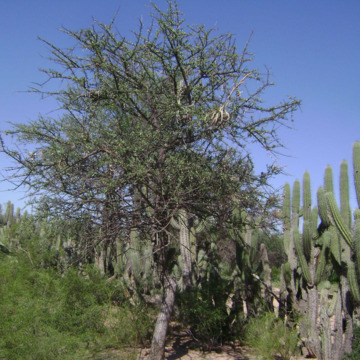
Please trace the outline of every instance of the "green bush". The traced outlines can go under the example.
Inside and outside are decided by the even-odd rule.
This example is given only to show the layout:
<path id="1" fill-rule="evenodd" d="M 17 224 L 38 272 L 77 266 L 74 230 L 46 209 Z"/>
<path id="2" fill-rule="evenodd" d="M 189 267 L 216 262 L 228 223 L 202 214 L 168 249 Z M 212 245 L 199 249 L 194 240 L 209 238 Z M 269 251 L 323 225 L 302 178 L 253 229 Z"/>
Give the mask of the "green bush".
<path id="1" fill-rule="evenodd" d="M 121 345 L 131 345 L 138 344 L 147 338 L 151 323 L 146 306 L 132 306 L 126 301 L 121 288 L 118 283 L 114 282 L 107 283 L 101 276 L 98 271 L 90 267 L 86 269 L 86 276 L 79 276 L 76 269 L 70 270 L 62 275 L 53 268 L 44 268 L 30 260 L 29 254 L 23 252 L 11 255 L 0 255 L 0 359 L 13 360 L 52 360 L 83 359 L 91 353 L 95 353 L 105 347 L 115 347 Z M 109 308 L 117 310 L 111 313 L 112 323 L 109 322 Z"/>
<path id="2" fill-rule="evenodd" d="M 192 288 L 178 296 L 177 302 L 179 313 L 179 320 L 190 329 L 191 333 L 204 351 L 209 351 L 221 345 L 225 339 L 229 337 L 230 331 L 230 324 L 231 320 L 227 313 L 226 304 L 228 297 L 224 281 L 216 277 L 196 288 Z"/>
<path id="3" fill-rule="evenodd" d="M 257 318 L 252 318 L 247 325 L 245 342 L 249 347 L 253 348 L 257 355 L 264 360 L 273 360 L 276 356 L 282 359 L 287 360 L 291 358 L 291 356 L 295 355 L 298 349 L 298 334 L 296 328 L 289 328 L 282 320 L 278 318 L 272 313 L 267 313 Z"/>
<path id="4" fill-rule="evenodd" d="M 352 348 L 352 349 L 351 353 L 345 354 L 342 358 L 342 360 L 358 360 L 360 357 L 360 326 L 355 326 L 353 331 Z"/>
<path id="5" fill-rule="evenodd" d="M 54 359 L 73 359 L 74 354 L 78 354 L 86 348 L 77 337 L 70 332 L 64 332 L 55 326 L 53 319 L 54 314 L 62 313 L 62 303 L 59 297 L 59 291 L 62 279 L 55 273 L 49 270 L 33 269 L 30 263 L 19 257 L 8 257 L 0 257 L 0 311 L 1 315 L 0 330 L 0 359 L 15 360 L 37 359 L 41 360 Z"/>
<path id="6" fill-rule="evenodd" d="M 109 306 L 106 316 L 105 325 L 106 328 L 104 337 L 109 346 L 135 346 L 140 344 L 143 346 L 148 345 L 147 342 L 150 338 L 153 321 L 149 314 L 149 310 L 144 304 L 132 305 L 128 303 L 124 303 L 121 307 Z"/>

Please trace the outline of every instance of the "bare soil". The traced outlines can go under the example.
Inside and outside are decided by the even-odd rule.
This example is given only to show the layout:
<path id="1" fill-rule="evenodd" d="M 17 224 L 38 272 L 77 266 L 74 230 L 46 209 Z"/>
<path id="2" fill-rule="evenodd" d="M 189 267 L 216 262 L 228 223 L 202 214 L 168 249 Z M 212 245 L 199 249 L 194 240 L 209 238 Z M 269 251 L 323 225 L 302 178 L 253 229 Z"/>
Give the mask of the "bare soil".
<path id="1" fill-rule="evenodd" d="M 168 337 L 165 356 L 166 360 L 176 360 L 180 359 L 185 360 L 256 360 L 258 359 L 252 350 L 238 343 L 224 345 L 215 351 L 208 352 L 204 352 L 198 349 L 197 342 L 184 331 L 178 328 L 172 324 L 172 328 Z M 101 353 L 92 359 L 96 360 L 146 360 L 150 351 L 149 347 L 142 349 L 110 350 Z M 301 360 L 306 359 L 303 357 L 294 357 L 294 360 Z"/>

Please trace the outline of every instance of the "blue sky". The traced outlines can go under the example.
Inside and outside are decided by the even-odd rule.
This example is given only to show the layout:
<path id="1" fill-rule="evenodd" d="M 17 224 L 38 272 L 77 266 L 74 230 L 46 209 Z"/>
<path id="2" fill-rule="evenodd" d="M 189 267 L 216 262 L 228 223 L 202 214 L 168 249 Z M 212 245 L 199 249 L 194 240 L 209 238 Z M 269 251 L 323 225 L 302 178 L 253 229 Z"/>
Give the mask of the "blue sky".
<path id="1" fill-rule="evenodd" d="M 178 0 L 188 24 L 204 24 L 208 27 L 217 27 L 221 33 L 230 32 L 235 35 L 240 51 L 253 31 L 249 49 L 255 54 L 254 62 L 259 69 L 270 68 L 275 86 L 270 89 L 266 99 L 277 102 L 291 95 L 302 100 L 302 108 L 294 116 L 293 130 L 284 129 L 279 132 L 286 148 L 282 157 L 277 160 L 289 175 L 278 176 L 272 183 L 278 189 L 286 182 L 292 183 L 296 178 L 301 179 L 305 170 L 310 172 L 313 194 L 323 182 L 324 169 L 329 163 L 333 168 L 337 193 L 340 162 L 346 158 L 352 170 L 352 145 L 360 136 L 360 2 L 356 0 L 317 0 Z M 42 82 L 45 78 L 38 68 L 49 66 L 47 48 L 37 37 L 42 37 L 60 47 L 70 46 L 69 39 L 58 30 L 63 27 L 74 30 L 90 26 L 94 18 L 108 24 L 118 10 L 116 25 L 120 32 L 125 35 L 138 28 L 138 18 L 148 19 L 150 11 L 148 0 L 1 0 L 0 5 L 0 131 L 8 128 L 7 122 L 26 122 L 57 107 L 50 99 L 41 100 L 38 96 L 24 92 L 35 82 Z M 0 204 L 10 200 L 20 207 L 24 204 L 23 191 L 9 192 L 10 185 L 2 183 L 0 187 Z M 258 170 L 272 160 L 264 152 L 254 152 L 255 159 Z M 1 169 L 10 165 L 8 160 L 0 153 Z M 355 198 L 351 172 L 351 197 Z M 165 1 L 155 0 L 159 7 L 164 7 Z"/>

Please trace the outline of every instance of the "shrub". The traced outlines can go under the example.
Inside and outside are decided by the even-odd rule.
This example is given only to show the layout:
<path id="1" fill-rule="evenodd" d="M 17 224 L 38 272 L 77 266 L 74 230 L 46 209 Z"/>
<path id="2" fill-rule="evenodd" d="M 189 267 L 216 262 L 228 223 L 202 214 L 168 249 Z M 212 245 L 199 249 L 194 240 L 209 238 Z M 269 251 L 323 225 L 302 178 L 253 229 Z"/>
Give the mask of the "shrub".
<path id="1" fill-rule="evenodd" d="M 342 358 L 342 360 L 358 360 L 360 357 L 360 326 L 355 326 L 353 331 L 352 348 L 352 349 L 351 353 L 345 354 Z"/>
<path id="2" fill-rule="evenodd" d="M 31 264 L 20 257 L 0 257 L 0 295 L 0 311 L 1 315 L 0 332 L 0 359 L 19 360 L 35 359 L 39 360 L 62 359 L 74 359 L 74 354 L 78 354 L 85 349 L 86 344 L 82 344 L 80 340 L 70 332 L 64 332 L 54 325 L 53 316 L 62 311 L 59 296 L 59 290 L 62 279 L 55 273 L 49 270 L 31 268 Z"/>
<path id="3" fill-rule="evenodd" d="M 121 307 L 109 306 L 107 311 L 105 323 L 105 338 L 107 343 L 112 346 L 132 346 L 140 344 L 144 346 L 146 342 L 150 338 L 153 321 L 149 314 L 149 309 L 144 304 L 134 305 L 127 302 L 121 305 Z"/>
<path id="4" fill-rule="evenodd" d="M 11 256 L 0 255 L 0 312 L 1 316 L 0 329 L 0 359 L 15 360 L 61 360 L 84 359 L 87 354 L 96 352 L 103 347 L 138 344 L 146 339 L 151 325 L 151 321 L 145 306 L 132 306 L 126 301 L 121 288 L 116 282 L 107 283 L 96 270 L 90 267 L 86 269 L 86 277 L 78 275 L 77 271 L 71 269 L 62 275 L 54 269 L 34 265 L 26 254 L 22 252 Z M 112 325 L 108 326 L 110 308 L 117 309 L 111 314 L 113 321 Z"/>
<path id="5" fill-rule="evenodd" d="M 272 313 L 267 313 L 257 318 L 251 319 L 247 325 L 246 332 L 246 344 L 250 347 L 254 349 L 258 356 L 259 356 L 264 360 L 271 360 L 278 356 L 282 359 L 287 360 L 297 352 L 298 334 L 296 328 L 289 328 L 282 320 L 278 318 Z"/>
<path id="6" fill-rule="evenodd" d="M 192 288 L 179 295 L 177 302 L 180 314 L 179 319 L 184 325 L 189 327 L 192 335 L 199 343 L 203 351 L 209 351 L 221 345 L 225 339 L 229 336 L 230 326 L 231 321 L 226 310 L 226 301 L 228 297 L 224 282 L 219 278 L 204 282 L 199 288 Z"/>

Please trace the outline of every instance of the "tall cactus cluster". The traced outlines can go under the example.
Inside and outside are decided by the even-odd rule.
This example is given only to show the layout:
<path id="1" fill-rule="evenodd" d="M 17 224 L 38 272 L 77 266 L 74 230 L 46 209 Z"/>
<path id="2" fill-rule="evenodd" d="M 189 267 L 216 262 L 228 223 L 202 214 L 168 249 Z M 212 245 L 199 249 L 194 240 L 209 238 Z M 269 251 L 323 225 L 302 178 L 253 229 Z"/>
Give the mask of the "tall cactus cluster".
<path id="1" fill-rule="evenodd" d="M 283 266 L 284 281 L 286 284 L 286 291 L 283 292 L 282 297 L 287 300 L 288 304 L 287 309 L 299 310 L 306 319 L 306 326 L 300 327 L 301 335 L 310 354 L 318 357 L 321 352 L 321 343 L 319 338 L 317 322 L 318 316 L 318 286 L 323 278 L 325 269 L 328 246 L 325 241 L 320 245 L 314 234 L 317 224 L 317 207 L 312 208 L 311 199 L 310 176 L 306 171 L 303 178 L 303 192 L 302 207 L 300 207 L 300 182 L 296 181 L 293 187 L 292 202 L 290 198 L 290 187 L 288 183 L 284 189 L 283 215 L 284 241 L 284 246 L 288 259 L 288 263 Z M 300 217 L 302 220 L 302 233 L 299 232 L 300 222 Z"/>
<path id="2" fill-rule="evenodd" d="M 182 272 L 181 281 L 182 289 L 184 290 L 196 282 L 195 275 L 192 270 L 192 269 L 196 262 L 197 258 L 197 253 L 196 234 L 200 233 L 204 230 L 206 223 L 205 221 L 200 221 L 191 216 L 185 209 L 179 209 L 177 216 L 177 221 L 173 216 L 170 223 L 173 228 L 179 231 L 179 239 L 180 253 L 179 264 L 181 268 L 181 274 Z"/>
<path id="3" fill-rule="evenodd" d="M 26 221 L 28 215 L 26 210 L 22 216 L 18 207 L 14 213 L 14 204 L 12 204 L 10 200 L 6 204 L 4 214 L 0 204 L 0 243 L 4 247 L 8 249 L 8 250 L 19 245 L 19 240 L 15 228 L 18 227 L 22 219 Z"/>
<path id="4" fill-rule="evenodd" d="M 287 305 L 286 310 L 289 314 L 292 310 L 300 312 L 303 319 L 300 323 L 300 332 L 305 346 L 310 354 L 320 359 L 340 359 L 343 354 L 351 351 L 351 342 L 355 310 L 360 304 L 359 278 L 360 262 L 360 209 L 354 211 L 355 223 L 353 227 L 349 196 L 348 163 L 343 161 L 340 168 L 340 210 L 336 202 L 333 185 L 332 169 L 329 165 L 325 171 L 324 187 L 320 187 L 317 192 L 317 207 L 311 207 L 310 176 L 306 171 L 303 178 L 302 205 L 300 207 L 300 181 L 295 181 L 291 200 L 289 183 L 285 185 L 283 196 L 283 212 L 284 246 L 288 259 L 288 263 L 284 265 L 282 270 L 284 287 L 282 296 Z M 360 142 L 355 142 L 353 149 L 353 158 L 356 194 L 359 205 L 360 193 Z M 331 275 L 332 283 L 327 280 Z M 301 224 L 302 232 L 298 231 Z"/>
<path id="5" fill-rule="evenodd" d="M 246 225 L 240 235 L 240 239 L 236 240 L 236 267 L 233 275 L 237 275 L 238 287 L 233 290 L 239 291 L 243 305 L 243 311 L 246 318 L 249 315 L 255 315 L 260 311 L 259 307 L 268 311 L 272 310 L 272 294 L 271 273 L 266 246 L 262 241 L 262 230 L 252 226 Z M 263 276 L 259 277 L 260 273 Z M 261 304 L 266 305 L 261 307 Z"/>

